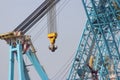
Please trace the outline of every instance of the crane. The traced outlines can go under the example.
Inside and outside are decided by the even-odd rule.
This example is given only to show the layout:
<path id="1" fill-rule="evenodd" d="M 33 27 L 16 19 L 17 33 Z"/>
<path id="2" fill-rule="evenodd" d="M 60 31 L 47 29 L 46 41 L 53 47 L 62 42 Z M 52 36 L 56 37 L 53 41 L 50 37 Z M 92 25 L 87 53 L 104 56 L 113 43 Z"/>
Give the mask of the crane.
<path id="1" fill-rule="evenodd" d="M 30 30 L 33 26 L 35 24 L 47 13 L 50 11 L 52 11 L 52 8 L 61 0 L 46 0 L 31 14 L 19 25 L 11 32 L 6 33 L 2 34 L 0 34 L 0 39 L 5 40 L 9 46 L 10 50 L 9 63 L 9 79 L 7 80 L 14 80 L 14 64 L 15 66 L 14 61 L 16 55 L 16 59 L 18 62 L 19 76 L 19 80 L 30 80 L 30 79 L 27 68 L 26 68 L 27 66 L 24 60 L 23 55 L 26 55 L 30 60 L 32 64 L 41 78 L 43 80 L 49 80 L 49 79 L 45 71 L 42 66 L 41 66 L 39 61 L 36 55 L 36 51 L 33 45 L 31 40 L 30 35 L 26 35 L 25 33 Z M 55 44 L 55 41 L 57 37 L 57 32 L 54 32 L 56 31 L 52 29 L 52 30 L 51 32 L 51 28 L 49 28 L 48 38 L 50 39 L 50 45 L 49 49 L 53 52 L 57 49 L 54 44 Z M 54 14 L 54 12 L 51 12 L 51 14 Z M 54 27 L 57 25 L 52 26 Z"/>
<path id="2" fill-rule="evenodd" d="M 68 78 L 68 80 L 120 80 L 120 66 L 119 68 L 120 62 L 120 49 L 119 51 L 120 45 L 119 46 L 120 40 L 120 1 L 118 0 L 81 0 L 83 4 L 85 12 L 86 12 L 87 18 L 88 19 L 85 25 L 85 27 L 77 50 L 70 71 Z"/>

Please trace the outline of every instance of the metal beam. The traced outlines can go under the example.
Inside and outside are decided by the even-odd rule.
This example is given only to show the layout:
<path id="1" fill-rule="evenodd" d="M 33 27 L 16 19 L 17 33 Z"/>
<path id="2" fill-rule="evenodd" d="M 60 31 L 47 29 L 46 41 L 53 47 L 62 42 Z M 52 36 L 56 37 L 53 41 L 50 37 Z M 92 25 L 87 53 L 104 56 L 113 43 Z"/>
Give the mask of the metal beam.
<path id="1" fill-rule="evenodd" d="M 58 2 L 61 0 L 45 0 L 34 12 L 30 15 L 19 25 L 13 30 L 16 31 L 22 31 L 23 34 L 25 34 L 28 30 L 32 28 L 34 24 L 38 22 L 51 8 Z"/>

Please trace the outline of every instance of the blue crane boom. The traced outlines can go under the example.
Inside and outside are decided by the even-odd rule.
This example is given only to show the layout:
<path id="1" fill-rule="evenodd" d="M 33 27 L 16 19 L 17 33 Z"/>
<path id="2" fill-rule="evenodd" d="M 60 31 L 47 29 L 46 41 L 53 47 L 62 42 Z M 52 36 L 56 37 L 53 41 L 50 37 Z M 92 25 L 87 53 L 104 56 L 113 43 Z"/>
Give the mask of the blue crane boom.
<path id="1" fill-rule="evenodd" d="M 88 19 L 85 26 L 78 48 L 68 77 L 68 80 L 107 80 L 120 80 L 120 69 L 119 65 L 120 61 L 120 53 L 119 49 L 120 47 L 119 43 L 120 33 L 120 22 L 119 24 L 120 18 L 120 1 L 118 0 L 82 0 L 85 11 Z"/>

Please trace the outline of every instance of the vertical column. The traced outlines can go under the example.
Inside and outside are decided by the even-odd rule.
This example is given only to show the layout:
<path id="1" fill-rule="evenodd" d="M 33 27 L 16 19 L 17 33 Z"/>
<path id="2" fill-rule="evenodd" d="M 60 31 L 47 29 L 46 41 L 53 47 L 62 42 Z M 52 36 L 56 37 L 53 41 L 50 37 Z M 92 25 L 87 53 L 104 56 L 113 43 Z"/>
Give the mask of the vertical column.
<path id="1" fill-rule="evenodd" d="M 14 80 L 14 53 L 12 51 L 12 46 L 10 45 L 9 60 L 9 79 L 7 80 Z"/>
<path id="2" fill-rule="evenodd" d="M 22 54 L 23 56 L 22 51 L 22 46 L 19 41 L 17 44 L 17 56 L 18 62 L 19 74 L 19 80 L 25 80 L 24 68 L 23 63 L 23 59 Z"/>

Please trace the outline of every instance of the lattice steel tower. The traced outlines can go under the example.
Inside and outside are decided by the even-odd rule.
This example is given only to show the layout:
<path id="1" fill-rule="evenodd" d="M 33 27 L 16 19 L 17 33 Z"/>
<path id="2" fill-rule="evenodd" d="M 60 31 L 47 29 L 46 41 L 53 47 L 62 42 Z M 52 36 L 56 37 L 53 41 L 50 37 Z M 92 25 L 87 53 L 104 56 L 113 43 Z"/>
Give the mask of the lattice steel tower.
<path id="1" fill-rule="evenodd" d="M 120 44 L 119 46 L 120 38 L 120 1 L 118 0 L 82 0 L 86 14 L 88 19 L 87 21 L 82 35 L 81 38 L 74 60 L 70 73 L 68 77 L 68 80 L 120 80 L 120 65 L 119 67 L 120 59 Z"/>

